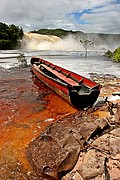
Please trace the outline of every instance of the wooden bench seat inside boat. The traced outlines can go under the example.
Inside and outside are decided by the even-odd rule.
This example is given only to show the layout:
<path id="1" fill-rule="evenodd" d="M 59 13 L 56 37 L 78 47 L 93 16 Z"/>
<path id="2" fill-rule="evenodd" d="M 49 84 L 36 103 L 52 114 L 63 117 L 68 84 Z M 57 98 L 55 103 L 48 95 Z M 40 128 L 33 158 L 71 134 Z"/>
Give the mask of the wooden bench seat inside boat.
<path id="1" fill-rule="evenodd" d="M 78 82 L 77 82 L 74 80 L 70 78 L 70 74 L 69 77 L 62 73 L 55 70 L 55 68 L 52 68 L 52 69 L 49 67 L 43 64 L 41 66 L 42 69 L 42 67 L 46 69 L 50 72 L 52 73 L 62 80 L 63 80 L 69 84 L 73 86 L 78 86 Z"/>

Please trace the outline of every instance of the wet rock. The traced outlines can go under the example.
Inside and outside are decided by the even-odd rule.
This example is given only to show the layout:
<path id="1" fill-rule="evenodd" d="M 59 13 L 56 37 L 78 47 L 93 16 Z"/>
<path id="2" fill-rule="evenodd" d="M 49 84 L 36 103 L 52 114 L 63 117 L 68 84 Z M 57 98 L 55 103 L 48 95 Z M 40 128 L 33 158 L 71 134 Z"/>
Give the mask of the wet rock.
<path id="1" fill-rule="evenodd" d="M 109 133 L 111 134 L 106 134 L 100 137 L 96 140 L 95 141 L 93 144 L 93 146 L 95 146 L 100 151 L 108 157 L 108 161 L 106 165 L 107 170 L 109 174 L 110 180 L 119 179 L 120 177 L 120 128 L 117 128 L 113 130 Z"/>
<path id="2" fill-rule="evenodd" d="M 113 118 L 113 121 L 118 122 L 120 123 L 120 105 L 116 110 L 115 114 Z"/>
<path id="3" fill-rule="evenodd" d="M 108 80 L 113 79 L 118 78 L 114 75 L 108 74 L 101 74 L 93 73 L 89 73 L 90 77 L 93 78 L 100 79 L 98 78 L 106 79 L 110 79 Z"/>
<path id="4" fill-rule="evenodd" d="M 91 116 L 88 115 L 87 112 L 78 112 L 73 115 L 68 116 L 58 121 L 49 127 L 48 126 L 47 132 L 46 130 L 47 135 L 51 135 L 52 137 L 56 138 L 60 141 L 64 139 L 64 137 L 68 134 L 72 134 L 82 147 L 86 141 L 90 139 L 90 137 L 95 135 L 94 132 L 98 133 L 99 129 L 101 132 L 103 128 L 107 126 L 107 122 L 103 119 L 104 120 L 96 118 L 98 117 L 93 116 L 93 112 L 91 112 Z"/>
<path id="5" fill-rule="evenodd" d="M 109 179 L 112 180 L 119 180 L 120 178 L 120 154 L 118 154 L 112 158 L 109 158 L 109 160 L 107 164 L 107 168 L 109 173 Z"/>
<path id="6" fill-rule="evenodd" d="M 17 58 L 19 66 L 19 67 L 23 67 L 23 68 L 27 67 L 27 60 L 24 54 L 20 54 Z"/>
<path id="7" fill-rule="evenodd" d="M 88 142 L 92 150 L 89 150 L 89 147 L 85 150 L 84 151 L 84 153 L 80 154 L 78 161 L 76 165 L 72 171 L 62 178 L 62 180 L 71 180 L 69 179 L 75 180 L 79 179 L 80 180 L 86 179 L 97 180 L 104 180 L 102 179 L 110 180 L 120 179 L 120 150 L 119 152 L 120 146 L 119 148 L 120 141 L 119 136 L 120 138 L 120 131 L 119 122 L 115 121 L 120 118 L 119 113 L 119 106 L 117 109 L 117 119 L 115 118 L 116 114 L 113 116 L 109 116 L 109 118 L 112 117 L 110 118 L 114 117 L 114 121 L 117 123 L 117 124 L 113 126 L 110 124 L 111 127 L 107 130 L 104 130 L 104 135 L 99 134 L 99 136 L 91 141 L 92 135 L 91 136 L 89 141 Z M 102 157 L 103 159 L 103 164 L 99 167 L 103 169 L 99 171 L 96 171 L 95 162 L 97 162 L 97 159 L 100 159 L 96 156 L 95 158 L 95 154 L 91 159 L 89 155 L 88 157 L 90 158 L 85 158 L 90 154 L 88 153 L 92 151 L 99 154 L 101 159 Z M 98 119 L 98 123 L 99 121 L 101 124 L 101 128 L 105 128 L 104 124 L 101 119 Z M 92 162 L 94 156 L 94 161 L 93 166 L 92 166 Z M 90 167 L 93 167 L 93 169 L 89 169 Z M 93 122 L 96 123 L 97 119 Z M 87 150 L 89 152 L 85 153 Z M 89 168 L 90 163 L 91 165 Z M 84 170 L 87 169 L 86 171 Z"/>
<path id="8" fill-rule="evenodd" d="M 110 132 L 110 135 L 117 136 L 115 137 L 120 137 L 120 128 L 117 128 L 113 130 Z"/>
<path id="9" fill-rule="evenodd" d="M 104 105 L 106 100 L 106 98 L 104 97 L 98 97 L 97 101 L 95 102 L 93 106 L 96 107 L 100 107 Z"/>
<path id="10" fill-rule="evenodd" d="M 33 168 L 38 175 L 39 176 L 43 175 L 43 177 L 53 178 L 54 179 L 59 179 L 74 167 L 78 159 L 80 152 L 80 150 L 84 149 L 84 144 L 91 138 L 93 138 L 104 129 L 107 125 L 106 121 L 102 119 L 101 123 L 99 119 L 94 116 L 88 117 L 88 114 L 84 112 L 80 111 L 72 115 L 67 116 L 56 122 L 52 124 L 48 127 L 46 129 L 40 136 L 32 141 L 29 146 L 27 150 L 27 157 Z"/>
<path id="11" fill-rule="evenodd" d="M 107 154 L 113 155 L 120 154 L 120 139 L 119 134 L 115 136 L 111 134 L 106 134 L 102 136 L 95 140 L 92 145 L 94 146 L 103 152 Z"/>
<path id="12" fill-rule="evenodd" d="M 41 175 L 42 174 L 45 178 L 46 176 L 50 178 L 57 179 L 61 177 L 61 173 L 63 173 L 73 168 L 78 158 L 80 145 L 79 144 L 74 138 L 73 136 L 69 136 L 68 139 L 66 139 L 64 146 L 64 147 L 59 144 L 58 143 L 55 139 L 50 136 L 44 135 L 43 135 L 34 140 L 30 145 L 27 154 L 27 156 L 29 160 L 32 164 L 35 171 L 40 177 Z"/>
<path id="13" fill-rule="evenodd" d="M 47 179 L 78 180 L 89 179 L 93 180 L 110 179 L 119 179 L 120 169 L 119 170 L 120 155 L 119 157 L 120 151 L 120 131 L 119 127 L 114 127 L 114 130 L 109 129 L 109 131 L 102 135 L 102 134 L 106 128 L 109 128 L 107 123 L 105 119 L 100 119 L 93 115 L 94 113 L 91 108 L 87 111 L 81 111 L 76 113 L 72 115 L 67 116 L 56 122 L 47 127 L 43 133 L 36 139 L 32 142 L 30 144 L 27 150 L 27 156 L 29 161 L 37 174 L 40 178 L 42 177 Z"/>
<path id="14" fill-rule="evenodd" d="M 83 161 L 81 165 L 78 169 L 78 173 L 82 176 L 83 179 L 90 179 L 95 177 L 99 175 L 104 173 L 105 169 L 104 165 L 105 159 L 105 157 L 99 152 L 93 149 L 92 149 L 88 151 L 85 155 L 83 159 Z"/>
<path id="15" fill-rule="evenodd" d="M 83 161 L 83 157 L 85 156 L 85 152 L 80 152 L 80 154 L 78 160 L 76 164 L 72 170 L 73 171 L 71 171 L 64 176 L 63 175 L 62 180 L 71 180 L 69 179 L 74 180 L 82 180 L 82 178 L 80 174 L 79 175 L 78 170 L 81 165 Z"/>

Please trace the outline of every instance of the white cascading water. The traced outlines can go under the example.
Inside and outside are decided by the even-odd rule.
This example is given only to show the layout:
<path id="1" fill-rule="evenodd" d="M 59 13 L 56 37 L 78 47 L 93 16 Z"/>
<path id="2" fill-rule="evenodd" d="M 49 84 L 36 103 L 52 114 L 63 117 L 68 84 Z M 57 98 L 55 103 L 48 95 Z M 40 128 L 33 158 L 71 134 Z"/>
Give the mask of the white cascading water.
<path id="1" fill-rule="evenodd" d="M 36 50 L 52 50 L 69 51 L 76 51 L 85 50 L 83 46 L 80 42 L 81 38 L 84 42 L 84 39 L 85 37 L 82 35 L 77 36 L 77 37 L 71 34 L 71 35 L 66 36 L 66 37 L 61 39 L 60 37 L 52 35 L 44 35 L 36 33 L 26 32 L 24 32 L 24 37 L 23 35 L 22 43 L 23 49 Z M 93 42 L 93 46 L 89 46 L 88 50 L 111 50 L 111 51 L 115 50 L 115 48 L 119 47 L 119 41 L 116 42 L 116 38 L 113 35 L 109 36 L 109 39 L 106 35 L 106 41 L 98 35 L 96 34 L 87 34 L 86 37 L 89 40 L 92 42 Z"/>
<path id="2" fill-rule="evenodd" d="M 25 47 L 27 49 L 41 49 L 41 48 L 43 49 L 44 44 L 49 43 L 47 44 L 52 44 L 61 40 L 59 37 L 51 35 L 43 35 L 35 33 L 33 33 L 25 32 L 23 38 L 22 43 L 24 48 Z"/>
<path id="3" fill-rule="evenodd" d="M 80 43 L 80 42 L 76 40 L 71 36 L 67 36 L 66 38 L 62 39 L 57 36 L 49 35 L 44 35 L 35 33 L 25 32 L 24 33 L 23 39 L 22 41 L 22 45 L 24 49 L 39 50 L 66 50 L 64 51 L 70 50 L 68 51 L 73 50 L 79 50 L 83 49 L 83 47 Z"/>

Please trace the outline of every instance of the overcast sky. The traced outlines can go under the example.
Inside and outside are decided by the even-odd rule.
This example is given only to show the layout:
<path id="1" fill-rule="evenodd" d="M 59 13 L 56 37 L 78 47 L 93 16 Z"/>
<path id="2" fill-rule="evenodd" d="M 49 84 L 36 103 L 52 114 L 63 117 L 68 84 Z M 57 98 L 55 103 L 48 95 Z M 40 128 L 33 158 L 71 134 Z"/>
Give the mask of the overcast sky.
<path id="1" fill-rule="evenodd" d="M 43 28 L 51 28 L 49 29 L 61 28 L 67 30 L 75 30 L 87 32 L 102 33 L 115 33 L 113 34 L 119 33 L 120 35 L 120 0 L 0 0 L 0 22 L 3 22 L 9 24 L 14 24 L 23 28 L 24 31 L 37 30 Z"/>

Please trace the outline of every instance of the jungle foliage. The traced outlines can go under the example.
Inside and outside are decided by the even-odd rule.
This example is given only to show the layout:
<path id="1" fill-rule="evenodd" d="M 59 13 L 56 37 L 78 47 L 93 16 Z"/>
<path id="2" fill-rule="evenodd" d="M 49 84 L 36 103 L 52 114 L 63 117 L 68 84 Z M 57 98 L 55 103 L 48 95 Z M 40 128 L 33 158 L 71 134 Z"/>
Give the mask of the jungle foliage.
<path id="1" fill-rule="evenodd" d="M 13 25 L 8 25 L 4 23 L 0 22 L 0 49 L 2 50 L 6 50 L 15 49 L 15 48 L 20 46 L 20 38 L 21 40 L 23 36 L 23 32 L 22 28 L 19 28 L 19 27 L 12 24 Z"/>
<path id="2" fill-rule="evenodd" d="M 69 35 L 70 34 L 74 34 L 75 35 L 79 33 L 84 33 L 80 31 L 77 31 L 67 30 L 59 29 L 41 29 L 37 30 L 31 31 L 33 33 L 37 33 L 45 35 L 54 35 L 59 37 L 62 38 Z"/>

